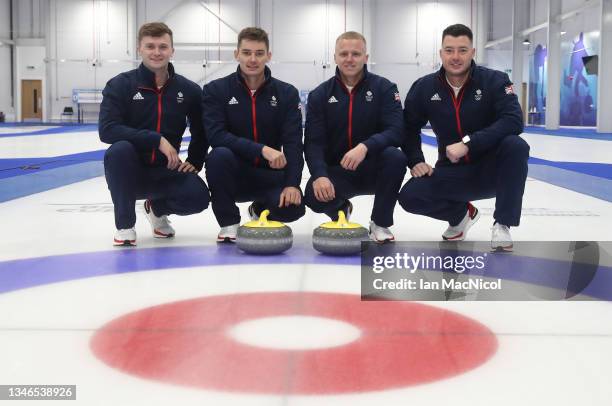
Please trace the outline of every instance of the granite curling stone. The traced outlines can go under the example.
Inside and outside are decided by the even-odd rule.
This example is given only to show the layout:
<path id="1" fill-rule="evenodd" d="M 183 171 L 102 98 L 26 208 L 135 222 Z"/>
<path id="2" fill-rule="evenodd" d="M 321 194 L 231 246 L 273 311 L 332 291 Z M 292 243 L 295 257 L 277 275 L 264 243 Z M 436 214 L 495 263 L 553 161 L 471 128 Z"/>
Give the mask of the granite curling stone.
<path id="1" fill-rule="evenodd" d="M 292 229 L 278 221 L 270 221 L 266 219 L 269 214 L 269 210 L 264 210 L 260 215 L 258 220 L 251 221 L 244 224 L 238 228 L 236 243 L 239 249 L 250 254 L 260 254 L 265 255 L 282 253 L 292 247 L 293 240 Z"/>
<path id="2" fill-rule="evenodd" d="M 333 255 L 350 255 L 360 253 L 361 249 L 361 241 L 369 239 L 368 230 L 357 223 L 348 222 L 343 211 L 338 211 L 338 222 L 333 221 L 322 224 L 313 231 L 313 245 L 314 249 L 324 254 Z"/>

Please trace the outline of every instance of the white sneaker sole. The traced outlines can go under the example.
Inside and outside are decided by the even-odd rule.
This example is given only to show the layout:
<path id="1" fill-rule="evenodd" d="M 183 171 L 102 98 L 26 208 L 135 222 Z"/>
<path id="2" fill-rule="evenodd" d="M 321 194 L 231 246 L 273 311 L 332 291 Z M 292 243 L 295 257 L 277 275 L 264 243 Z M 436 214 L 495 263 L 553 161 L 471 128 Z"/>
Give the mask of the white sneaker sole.
<path id="1" fill-rule="evenodd" d="M 492 252 L 513 252 L 513 244 L 512 244 L 508 246 L 493 246 L 492 244 Z"/>
<path id="2" fill-rule="evenodd" d="M 377 243 L 382 244 L 395 241 L 395 238 L 393 237 L 381 240 L 379 240 L 371 233 L 369 233 L 369 239 Z"/>
<path id="3" fill-rule="evenodd" d="M 472 226 L 479 220 L 480 216 L 480 211 L 478 210 L 474 219 L 470 220 L 466 226 L 466 227 L 463 232 L 455 236 L 449 237 L 442 235 L 443 240 L 448 241 L 462 241 L 466 239 L 467 233 Z"/>
<path id="4" fill-rule="evenodd" d="M 225 237 L 217 236 L 217 243 L 234 243 L 236 242 L 236 238 L 234 237 Z"/>
<path id="5" fill-rule="evenodd" d="M 171 233 L 167 234 L 161 232 L 156 229 L 153 229 L 153 234 L 154 238 L 165 239 L 169 238 L 173 238 L 175 235 L 175 233 Z"/>
<path id="6" fill-rule="evenodd" d="M 132 246 L 136 246 L 136 240 L 120 240 L 114 239 L 113 246 L 119 247 Z"/>

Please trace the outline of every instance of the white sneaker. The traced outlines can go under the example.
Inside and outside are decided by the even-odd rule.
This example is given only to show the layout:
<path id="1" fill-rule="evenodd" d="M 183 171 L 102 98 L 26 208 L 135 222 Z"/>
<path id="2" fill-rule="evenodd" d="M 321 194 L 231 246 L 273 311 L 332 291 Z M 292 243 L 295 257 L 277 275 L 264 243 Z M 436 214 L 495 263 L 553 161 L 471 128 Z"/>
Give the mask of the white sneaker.
<path id="1" fill-rule="evenodd" d="M 465 239 L 468 230 L 479 220 L 480 214 L 477 208 L 470 203 L 468 203 L 468 208 L 467 212 L 465 216 L 459 224 L 455 226 L 449 226 L 446 231 L 441 235 L 444 240 L 456 241 L 460 241 Z"/>
<path id="2" fill-rule="evenodd" d="M 136 246 L 136 232 L 134 228 L 128 229 L 119 229 L 115 232 L 113 246 Z"/>
<path id="3" fill-rule="evenodd" d="M 175 231 L 171 225 L 166 215 L 158 217 L 154 214 L 152 209 L 150 200 L 145 200 L 144 205 L 145 214 L 151 225 L 154 238 L 169 238 L 174 237 Z"/>
<path id="4" fill-rule="evenodd" d="M 492 228 L 491 246 L 493 250 L 498 251 L 509 252 L 513 252 L 513 244 L 512 240 L 508 226 L 495 222 Z"/>
<path id="5" fill-rule="evenodd" d="M 389 229 L 389 228 L 376 225 L 373 221 L 370 221 L 369 236 L 371 240 L 379 243 L 383 243 L 395 240 L 394 236 Z"/>
<path id="6" fill-rule="evenodd" d="M 235 242 L 238 229 L 240 225 L 239 223 L 233 225 L 222 227 L 221 228 L 218 234 L 217 238 L 217 242 Z"/>

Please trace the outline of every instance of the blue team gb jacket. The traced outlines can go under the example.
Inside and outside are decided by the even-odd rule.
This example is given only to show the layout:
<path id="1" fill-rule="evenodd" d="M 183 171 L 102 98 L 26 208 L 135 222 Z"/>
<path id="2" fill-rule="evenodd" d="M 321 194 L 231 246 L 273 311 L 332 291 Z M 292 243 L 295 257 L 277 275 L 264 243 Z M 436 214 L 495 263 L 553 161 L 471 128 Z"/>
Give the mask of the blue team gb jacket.
<path id="1" fill-rule="evenodd" d="M 204 125 L 212 147 L 226 147 L 245 161 L 250 161 L 256 167 L 269 168 L 268 162 L 261 155 L 263 147 L 267 146 L 278 150 L 282 149 L 288 163 L 284 170 L 285 186 L 299 187 L 304 163 L 303 154 L 301 104 L 297 89 L 289 84 L 272 77 L 270 69 L 265 67 L 265 81 L 253 95 L 245 82 L 238 67 L 235 73 L 213 81 L 204 86 L 203 95 Z"/>
<path id="2" fill-rule="evenodd" d="M 478 66 L 472 61 L 472 66 L 467 80 L 456 97 L 445 76 L 444 67 L 435 73 L 430 74 L 419 79 L 413 84 L 407 95 L 404 106 L 405 143 L 402 148 L 407 156 L 409 167 L 425 161 L 421 147 L 421 130 L 429 120 L 436 137 L 438 145 L 438 159 L 436 166 L 451 164 L 446 155 L 446 146 L 461 141 L 464 135 L 470 135 L 469 154 L 460 162 L 465 163 L 476 160 L 486 152 L 497 145 L 504 137 L 517 135 L 523 132 L 523 118 L 522 111 L 512 87 L 512 83 L 506 73 Z"/>
<path id="3" fill-rule="evenodd" d="M 346 152 L 362 142 L 368 149 L 368 155 L 380 153 L 387 146 L 402 146 L 403 129 L 401 99 L 396 85 L 383 77 L 370 73 L 364 65 L 364 77 L 350 92 L 340 79 L 339 69 L 337 67 L 335 77 L 323 82 L 309 94 L 307 108 L 305 136 L 305 156 L 310 172 L 315 179 L 323 176 L 327 177 L 327 166 L 337 166 Z"/>
<path id="4" fill-rule="evenodd" d="M 165 166 L 167 162 L 166 156 L 157 149 L 162 135 L 179 151 L 188 120 L 190 124 L 191 141 L 189 145 L 187 160 L 199 170 L 202 169 L 208 146 L 202 122 L 201 106 L 201 89 L 197 84 L 174 72 L 173 65 L 169 64 L 169 79 L 161 89 L 157 89 L 154 73 L 142 64 L 136 69 L 122 73 L 110 80 L 104 88 L 99 118 L 99 134 L 101 141 L 111 144 L 115 142 L 125 140 L 131 142 L 141 154 L 143 161 L 150 166 Z"/>

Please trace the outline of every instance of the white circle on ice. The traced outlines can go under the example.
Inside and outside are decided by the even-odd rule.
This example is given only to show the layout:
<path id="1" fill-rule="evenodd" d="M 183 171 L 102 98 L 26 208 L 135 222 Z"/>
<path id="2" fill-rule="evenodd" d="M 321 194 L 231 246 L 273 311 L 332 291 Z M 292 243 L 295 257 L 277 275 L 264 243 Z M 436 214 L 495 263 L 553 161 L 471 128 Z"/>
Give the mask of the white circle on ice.
<path id="1" fill-rule="evenodd" d="M 246 345 L 279 350 L 310 350 L 342 346 L 359 339 L 361 335 L 361 331 L 351 324 L 334 319 L 310 316 L 276 316 L 249 320 L 237 324 L 228 331 L 228 335 L 235 340 Z"/>

